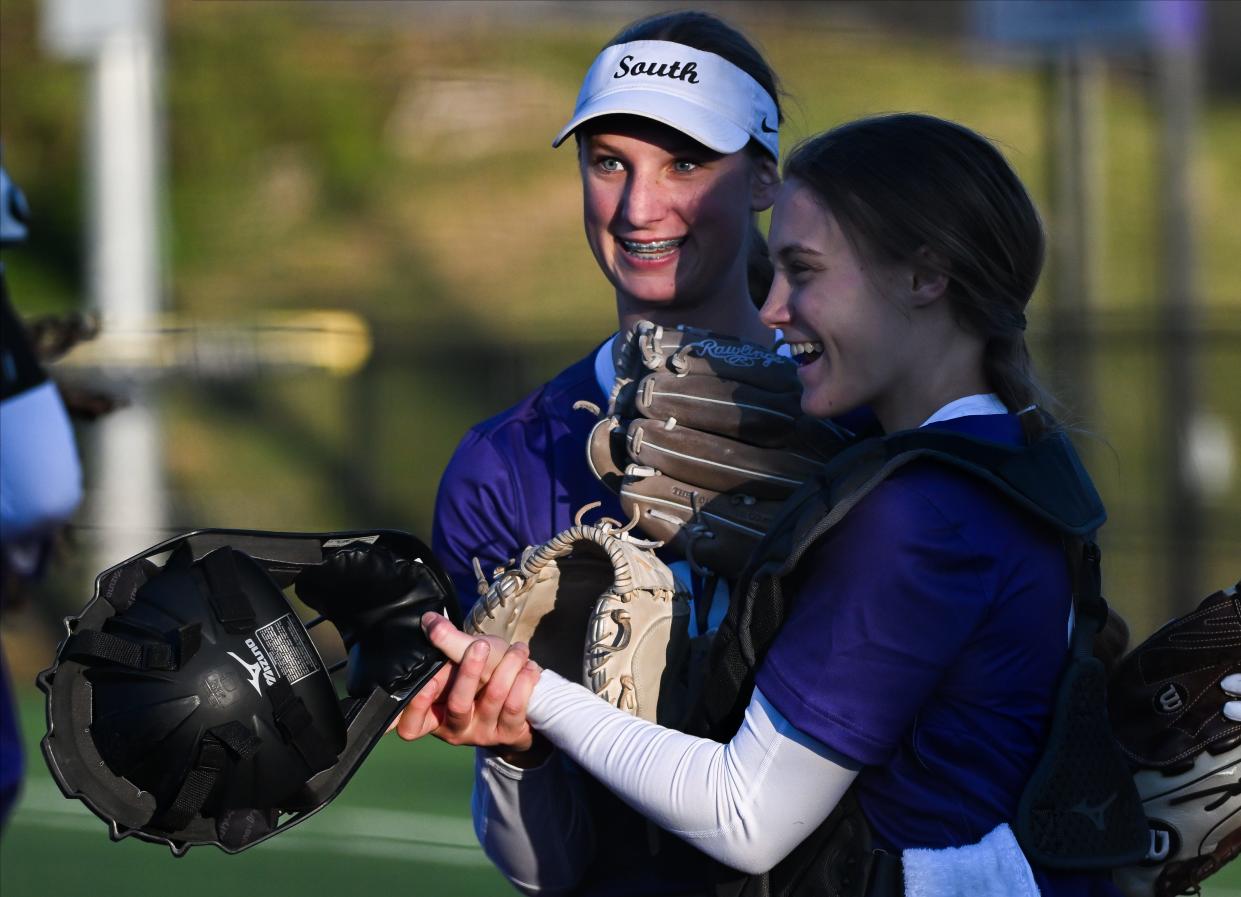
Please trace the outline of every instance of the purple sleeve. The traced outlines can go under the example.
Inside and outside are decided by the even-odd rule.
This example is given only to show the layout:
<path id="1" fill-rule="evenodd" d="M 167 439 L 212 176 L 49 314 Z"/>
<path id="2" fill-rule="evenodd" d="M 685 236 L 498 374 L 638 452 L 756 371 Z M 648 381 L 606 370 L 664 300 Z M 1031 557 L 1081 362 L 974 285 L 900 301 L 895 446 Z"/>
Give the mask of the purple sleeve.
<path id="1" fill-rule="evenodd" d="M 894 478 L 882 484 L 853 510 L 804 561 L 796 575 L 794 606 L 757 674 L 757 687 L 798 729 L 863 765 L 886 761 L 989 607 L 989 582 L 996 560 L 971 548 L 962 537 L 959 526 L 921 493 Z"/>
<path id="2" fill-rule="evenodd" d="M 514 524 L 519 518 L 519 497 L 515 486 L 516 478 L 509 465 L 487 438 L 471 430 L 458 446 L 440 481 L 433 520 L 432 550 L 453 581 L 463 612 L 467 612 L 478 596 L 476 579 L 471 560 L 477 556 L 489 579 L 496 565 L 505 564 L 522 550 Z"/>

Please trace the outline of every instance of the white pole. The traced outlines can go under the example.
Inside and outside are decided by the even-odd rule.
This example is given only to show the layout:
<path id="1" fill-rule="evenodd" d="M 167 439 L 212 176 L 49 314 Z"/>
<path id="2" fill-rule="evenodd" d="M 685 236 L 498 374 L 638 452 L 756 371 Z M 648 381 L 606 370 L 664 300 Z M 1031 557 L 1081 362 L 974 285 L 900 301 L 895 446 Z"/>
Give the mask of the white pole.
<path id="1" fill-rule="evenodd" d="M 147 324 L 159 309 L 157 266 L 156 180 L 155 63 L 152 28 L 136 22 L 133 27 L 107 34 L 95 58 L 91 74 L 90 147 L 92 214 L 91 257 L 91 280 L 95 303 L 118 327 Z"/>
<path id="2" fill-rule="evenodd" d="M 90 75 L 87 179 L 91 205 L 89 263 L 91 300 L 109 328 L 126 329 L 148 328 L 161 307 L 157 189 L 160 181 L 159 126 L 157 117 L 159 8 L 154 0 L 46 0 L 44 7 L 44 36 L 49 48 L 63 56 L 90 61 Z M 88 467 L 86 515 L 101 535 L 94 566 L 100 571 L 163 538 L 166 517 L 161 436 L 157 407 L 149 387 L 133 391 L 131 404 L 99 420 Z"/>

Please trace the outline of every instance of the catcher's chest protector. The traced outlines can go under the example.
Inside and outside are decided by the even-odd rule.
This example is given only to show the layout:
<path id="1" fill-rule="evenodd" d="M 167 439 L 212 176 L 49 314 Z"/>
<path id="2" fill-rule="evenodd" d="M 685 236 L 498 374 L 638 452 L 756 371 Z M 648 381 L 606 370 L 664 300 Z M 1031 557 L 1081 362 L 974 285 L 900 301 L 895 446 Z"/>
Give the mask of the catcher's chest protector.
<path id="1" fill-rule="evenodd" d="M 1023 795 L 1013 828 L 1029 860 L 1050 868 L 1087 871 L 1109 869 L 1141 860 L 1148 847 L 1147 827 L 1133 779 L 1107 722 L 1104 665 L 1092 655 L 1093 640 L 1107 618 L 1107 607 L 1100 594 L 1098 548 L 1090 539 L 1106 517 L 1102 502 L 1067 437 L 1027 411 L 1028 446 L 1015 447 L 939 430 L 912 430 L 862 441 L 844 451 L 786 504 L 786 512 L 756 550 L 713 645 L 707 684 L 687 730 L 725 742 L 738 730 L 754 687 L 754 674 L 791 609 L 783 585 L 809 549 L 839 523 L 852 508 L 896 470 L 918 459 L 936 460 L 986 480 L 1018 505 L 1064 533 L 1074 577 L 1075 626 L 1068 661 L 1055 699 L 1050 739 Z M 770 872 L 720 890 L 731 895 L 861 895 L 876 892 L 874 878 L 889 872 L 873 862 L 865 822 L 855 804 L 851 810 L 833 813 L 807 841 Z M 1083 805 L 1103 808 L 1092 816 L 1073 809 Z M 843 823 L 849 829 L 846 838 L 834 833 Z M 814 842 L 818 850 L 801 849 Z"/>

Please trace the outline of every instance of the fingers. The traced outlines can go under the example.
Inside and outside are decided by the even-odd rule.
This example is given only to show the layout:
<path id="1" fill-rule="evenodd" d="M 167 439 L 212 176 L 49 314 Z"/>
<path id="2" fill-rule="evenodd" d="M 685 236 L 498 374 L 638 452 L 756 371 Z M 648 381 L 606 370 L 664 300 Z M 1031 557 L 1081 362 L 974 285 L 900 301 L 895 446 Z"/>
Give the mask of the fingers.
<path id="1" fill-rule="evenodd" d="M 526 707 L 541 670 L 534 661 L 528 661 L 516 677 L 501 707 L 494 733 L 494 744 L 508 752 L 510 761 L 515 762 L 514 754 L 520 756 L 531 750 L 534 745 L 534 732 L 526 717 Z M 534 758 L 526 757 L 516 765 L 528 766 L 541 764 L 543 758 L 530 762 Z"/>
<path id="2" fill-rule="evenodd" d="M 523 644 L 509 645 L 501 639 L 490 636 L 477 637 L 464 634 L 438 613 L 426 613 L 421 621 L 428 638 L 449 660 L 409 702 L 395 724 L 398 735 L 405 740 L 414 740 L 430 733 L 451 744 L 504 745 L 520 751 L 529 748 L 533 735 L 525 718 L 525 707 L 541 672 L 540 666 L 529 659 L 529 647 Z"/>
<path id="3" fill-rule="evenodd" d="M 517 643 L 507 649 L 493 671 L 486 686 L 478 698 L 476 712 L 480 720 L 494 725 L 516 679 L 529 660 L 529 649 L 525 644 Z"/>
<path id="4" fill-rule="evenodd" d="M 452 664 L 445 664 L 436 673 L 429 682 L 411 698 L 402 712 L 389 727 L 388 732 L 395 728 L 400 738 L 410 741 L 415 740 L 433 731 L 439 724 L 440 720 L 433 710 L 436 701 L 442 693 L 453 672 Z"/>
<path id="5" fill-rule="evenodd" d="M 1241 674 L 1232 674 L 1221 679 L 1221 686 L 1226 693 L 1232 696 L 1241 698 Z M 1223 709 L 1224 716 L 1232 720 L 1241 722 L 1241 700 L 1226 702 Z"/>
<path id="6" fill-rule="evenodd" d="M 491 646 L 490 655 L 485 661 L 479 673 L 479 681 L 483 683 L 487 682 L 509 646 L 503 639 L 495 636 L 474 636 L 466 634 L 457 628 L 446 618 L 434 612 L 429 612 L 421 616 L 421 622 L 423 629 L 431 643 L 455 663 L 461 663 L 472 643 L 483 640 Z"/>
<path id="7" fill-rule="evenodd" d="M 541 673 L 541 669 L 537 663 L 528 659 L 514 681 L 502 706 L 500 714 L 500 731 L 509 735 L 510 743 L 521 750 L 522 746 L 516 742 L 516 737 L 519 732 L 530 729 L 526 716 L 526 709 L 531 695 Z"/>
<path id="8" fill-rule="evenodd" d="M 483 636 L 490 648 L 490 652 L 485 662 L 481 677 L 483 683 L 488 682 L 512 646 L 501 638 L 493 636 Z M 523 644 L 521 650 L 527 658 L 529 651 L 528 646 Z"/>
<path id="9" fill-rule="evenodd" d="M 479 639 L 471 642 L 466 649 L 444 699 L 444 725 L 451 731 L 463 733 L 468 731 L 474 708 L 474 703 L 480 687 L 481 676 L 491 649 L 485 640 Z"/>
<path id="10" fill-rule="evenodd" d="M 532 745 L 534 734 L 526 717 L 526 707 L 541 671 L 539 665 L 528 658 L 528 651 L 524 646 L 515 646 L 498 668 L 479 703 L 476 719 L 480 735 L 484 733 L 488 744 L 520 753 L 529 750 Z"/>

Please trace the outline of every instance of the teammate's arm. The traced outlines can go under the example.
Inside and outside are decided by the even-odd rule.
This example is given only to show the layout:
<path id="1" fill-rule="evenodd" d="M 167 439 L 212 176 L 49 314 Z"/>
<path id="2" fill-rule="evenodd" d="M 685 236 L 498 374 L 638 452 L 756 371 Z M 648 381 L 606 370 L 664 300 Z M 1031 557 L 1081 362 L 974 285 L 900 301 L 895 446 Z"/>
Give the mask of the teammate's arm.
<path id="1" fill-rule="evenodd" d="M 741 730 L 727 745 L 677 732 L 626 714 L 584 689 L 548 671 L 541 671 L 528 707 L 529 720 L 575 762 L 646 817 L 733 868 L 756 873 L 770 869 L 826 818 L 857 775 L 857 765 L 797 730 L 758 693 L 752 701 Z M 460 662 L 447 701 L 459 700 L 468 693 L 487 694 L 492 673 L 503 679 L 504 658 L 510 654 L 501 639 L 468 637 L 438 615 L 426 615 L 428 636 L 451 660 Z M 805 788 L 807 780 L 820 784 L 818 788 Z"/>
<path id="2" fill-rule="evenodd" d="M 70 516 L 81 499 L 81 472 L 70 421 L 55 384 L 48 378 L 36 360 L 20 321 L 10 305 L 7 293 L 0 296 L 0 459 L 0 540 L 6 542 L 42 533 Z"/>

